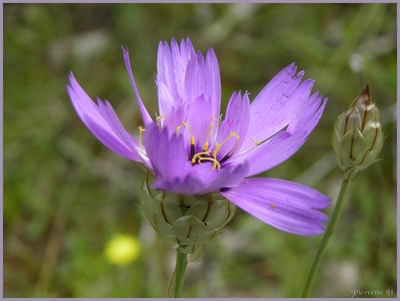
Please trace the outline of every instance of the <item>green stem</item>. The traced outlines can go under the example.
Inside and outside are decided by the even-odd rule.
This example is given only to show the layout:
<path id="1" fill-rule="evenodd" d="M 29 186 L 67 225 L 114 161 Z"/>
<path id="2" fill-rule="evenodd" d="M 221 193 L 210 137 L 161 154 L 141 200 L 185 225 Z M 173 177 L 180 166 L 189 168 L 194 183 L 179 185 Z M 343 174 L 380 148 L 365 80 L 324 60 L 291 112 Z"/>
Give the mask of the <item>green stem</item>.
<path id="1" fill-rule="evenodd" d="M 175 272 L 175 285 L 173 297 L 176 298 L 180 298 L 182 294 L 183 285 L 185 274 L 187 263 L 187 254 L 183 254 L 180 250 L 179 246 L 177 249 L 176 263 Z"/>
<path id="2" fill-rule="evenodd" d="M 321 262 L 325 251 L 327 247 L 329 240 L 336 228 L 340 215 L 341 211 L 347 192 L 349 185 L 351 182 L 351 176 L 350 179 L 343 179 L 342 186 L 335 206 L 334 211 L 329 224 L 320 244 L 320 246 L 317 253 L 312 266 L 304 289 L 302 297 L 304 298 L 309 297 L 313 284 Z"/>

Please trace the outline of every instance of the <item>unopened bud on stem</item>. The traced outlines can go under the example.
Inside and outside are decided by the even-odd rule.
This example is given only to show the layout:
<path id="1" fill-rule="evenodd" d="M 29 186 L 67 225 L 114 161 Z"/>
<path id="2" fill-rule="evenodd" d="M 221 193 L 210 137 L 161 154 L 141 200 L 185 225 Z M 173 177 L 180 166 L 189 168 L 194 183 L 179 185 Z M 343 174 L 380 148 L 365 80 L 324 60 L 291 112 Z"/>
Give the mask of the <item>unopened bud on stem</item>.
<path id="1" fill-rule="evenodd" d="M 384 137 L 380 122 L 380 113 L 377 107 L 372 101 L 369 90 L 368 84 L 360 95 L 355 99 L 348 110 L 337 117 L 334 128 L 332 138 L 332 143 L 336 160 L 340 168 L 345 171 L 347 178 L 354 176 L 356 172 L 365 169 L 373 163 L 377 161 L 376 157 L 381 151 L 384 141 Z"/>

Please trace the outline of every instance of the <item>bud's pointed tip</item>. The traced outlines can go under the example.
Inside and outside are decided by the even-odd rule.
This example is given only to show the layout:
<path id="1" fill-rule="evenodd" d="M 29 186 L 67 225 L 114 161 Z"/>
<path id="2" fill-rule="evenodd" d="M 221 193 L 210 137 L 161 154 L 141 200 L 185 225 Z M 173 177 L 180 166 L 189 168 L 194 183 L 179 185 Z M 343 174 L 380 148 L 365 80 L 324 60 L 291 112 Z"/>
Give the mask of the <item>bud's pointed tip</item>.
<path id="1" fill-rule="evenodd" d="M 364 95 L 366 95 L 369 99 L 370 97 L 370 92 L 369 85 L 368 83 L 364 89 L 361 94 Z"/>

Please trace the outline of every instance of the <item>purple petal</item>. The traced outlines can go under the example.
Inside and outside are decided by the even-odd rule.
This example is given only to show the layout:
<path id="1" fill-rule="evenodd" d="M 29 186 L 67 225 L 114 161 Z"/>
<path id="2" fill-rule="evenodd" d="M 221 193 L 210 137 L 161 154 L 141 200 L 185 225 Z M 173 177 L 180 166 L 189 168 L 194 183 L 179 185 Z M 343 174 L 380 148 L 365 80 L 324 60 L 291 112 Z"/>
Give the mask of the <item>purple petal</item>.
<path id="1" fill-rule="evenodd" d="M 159 178 L 153 184 L 153 188 L 159 190 L 186 195 L 194 195 L 198 192 L 204 189 L 204 187 L 201 181 L 191 175 L 189 175 L 183 179 L 179 178 L 176 178 L 168 180 Z"/>
<path id="2" fill-rule="evenodd" d="M 166 180 L 172 180 L 176 178 L 183 178 L 183 172 L 188 161 L 188 157 L 182 135 L 177 136 L 174 134 L 170 135 L 167 128 L 165 128 L 160 131 L 156 123 L 152 123 L 146 127 L 144 134 L 144 145 L 148 156 L 152 164 L 156 177 Z"/>
<path id="3" fill-rule="evenodd" d="M 277 179 L 259 178 L 248 179 L 244 184 L 237 187 L 224 190 L 220 193 L 239 207 L 264 222 L 269 224 L 274 227 L 287 232 L 300 235 L 315 235 L 320 234 L 324 231 L 324 227 L 322 223 L 328 220 L 326 216 L 318 210 L 325 209 L 329 206 L 330 199 L 312 188 L 296 183 Z"/>
<path id="4" fill-rule="evenodd" d="M 221 96 L 221 91 L 220 72 L 218 62 L 214 50 L 210 48 L 207 53 L 206 58 L 206 66 L 208 82 L 210 86 L 211 90 L 210 95 L 212 103 L 212 112 L 213 116 L 218 118 L 220 114 Z"/>
<path id="5" fill-rule="evenodd" d="M 250 150 L 239 155 L 235 156 L 230 159 L 230 164 L 243 164 L 243 162 L 247 161 L 249 165 L 249 170 L 246 176 L 247 177 L 261 173 L 274 167 L 285 161 L 295 153 L 305 142 L 308 135 L 308 132 L 299 132 L 292 134 L 286 131 L 282 131 L 266 142 L 259 145 Z"/>
<path id="6" fill-rule="evenodd" d="M 220 169 L 220 170 L 212 168 L 212 162 L 205 162 L 201 164 L 197 164 L 192 166 L 190 162 L 188 162 L 185 169 L 180 172 L 181 177 L 169 178 L 161 178 L 157 179 L 153 186 L 154 188 L 170 192 L 192 195 L 202 195 L 219 191 L 222 188 L 238 186 L 240 184 L 244 181 L 244 177 L 247 171 L 247 164 L 236 166 L 230 166 Z"/>
<path id="7" fill-rule="evenodd" d="M 206 99 L 201 95 L 189 105 L 188 111 L 185 120 L 190 126 L 190 128 L 186 127 L 185 131 L 186 135 L 185 136 L 189 145 L 190 141 L 190 136 L 192 133 L 195 138 L 196 146 L 196 152 L 202 150 L 203 146 L 206 141 L 210 128 L 211 124 L 215 124 L 215 120 L 212 119 L 212 113 L 210 109 L 211 102 L 210 98 Z M 212 131 L 215 131 L 214 127 Z"/>
<path id="8" fill-rule="evenodd" d="M 106 103 L 106 106 L 98 99 L 98 107 L 81 87 L 71 73 L 69 78 L 71 83 L 66 86 L 73 105 L 77 113 L 83 122 L 100 142 L 101 142 L 111 150 L 120 155 L 135 161 L 137 161 L 145 163 L 145 159 L 138 153 L 138 143 L 123 127 L 110 104 Z"/>
<path id="9" fill-rule="evenodd" d="M 223 188 L 234 187 L 239 185 L 243 182 L 246 175 L 248 171 L 248 163 L 243 163 L 245 164 L 234 166 L 224 166 L 216 173 L 214 178 L 206 180 L 205 184 L 206 186 L 207 192 L 211 192 L 219 190 Z"/>
<path id="10" fill-rule="evenodd" d="M 297 112 L 285 131 L 281 131 L 269 140 L 257 146 L 253 143 L 253 148 L 247 150 L 232 158 L 231 162 L 241 163 L 246 160 L 247 160 L 250 166 L 248 177 L 265 171 L 283 162 L 293 155 L 305 142 L 307 138 L 318 122 L 327 103 L 327 98 L 321 103 L 322 96 L 318 96 L 318 93 L 314 93 L 312 96 L 300 102 L 301 105 Z"/>
<path id="11" fill-rule="evenodd" d="M 322 96 L 319 96 L 317 91 L 306 101 L 301 105 L 300 109 L 295 118 L 288 126 L 287 131 L 291 132 L 302 131 L 306 131 L 309 133 L 313 130 L 320 119 L 327 103 L 328 99 L 329 98 L 325 98 L 321 105 Z"/>
<path id="12" fill-rule="evenodd" d="M 187 173 L 196 178 L 201 182 L 203 186 L 201 190 L 196 192 L 198 194 L 203 194 L 217 191 L 223 188 L 236 186 L 243 182 L 247 171 L 248 167 L 247 163 L 241 165 L 233 166 L 224 166 L 220 169 L 212 169 L 213 163 L 205 161 L 203 163 L 192 166 L 190 170 L 187 170 Z"/>
<path id="13" fill-rule="evenodd" d="M 250 122 L 248 134 L 243 144 L 243 149 L 246 149 L 254 145 L 252 141 L 257 140 L 262 141 L 274 135 L 285 127 L 295 118 L 300 106 L 309 96 L 313 85 L 313 81 L 307 80 L 300 85 L 304 72 L 301 72 L 292 78 L 290 75 L 293 71 L 289 66 L 276 76 L 279 80 L 272 79 L 272 85 L 270 88 L 270 83 L 260 92 L 251 105 L 250 110 Z"/>
<path id="14" fill-rule="evenodd" d="M 220 107 L 220 85 L 218 64 L 214 52 L 210 50 L 207 54 L 206 61 L 199 51 L 196 56 L 188 62 L 185 78 L 184 95 L 185 101 L 190 105 L 199 97 L 203 95 L 205 99 L 211 99 L 211 103 L 209 109 L 211 112 L 211 116 L 218 118 Z"/>
<path id="15" fill-rule="evenodd" d="M 173 98 L 164 82 L 158 80 L 157 83 L 158 92 L 158 96 L 159 110 L 160 116 L 168 116 L 172 108 L 173 107 L 178 105 L 179 107 L 179 101 L 177 101 Z"/>
<path id="16" fill-rule="evenodd" d="M 111 128 L 112 130 L 121 141 L 131 149 L 135 149 L 138 153 L 139 149 L 139 144 L 136 140 L 132 141 L 131 136 L 124 128 L 118 117 L 110 104 L 107 100 L 103 103 L 100 99 L 97 99 L 99 112 Z"/>
<path id="17" fill-rule="evenodd" d="M 248 96 L 248 93 L 245 93 L 242 98 L 240 93 L 234 92 L 229 102 L 227 107 L 226 116 L 224 120 L 220 125 L 216 141 L 220 144 L 230 135 L 231 131 L 236 132 L 239 137 L 239 141 L 232 137 L 222 145 L 217 157 L 219 159 L 223 159 L 228 153 L 231 156 L 234 155 L 229 153 L 235 146 L 239 150 L 242 145 L 248 129 L 250 117 L 250 104 Z"/>
<path id="18" fill-rule="evenodd" d="M 180 49 L 175 39 L 171 39 L 171 49 L 167 42 L 160 42 L 158 50 L 157 61 L 157 83 L 159 91 L 159 95 L 164 96 L 167 92 L 171 97 L 167 99 L 173 101 L 166 104 L 162 102 L 166 99 L 164 99 L 159 97 L 159 105 L 160 115 L 167 115 L 171 106 L 179 105 L 183 98 L 183 90 L 187 65 L 189 60 L 195 57 L 195 53 L 192 45 L 189 39 L 181 41 Z M 161 88 L 164 91 L 160 91 Z M 161 85 L 162 82 L 164 86 Z"/>
<path id="19" fill-rule="evenodd" d="M 181 107 L 172 107 L 168 115 L 167 114 L 164 120 L 164 118 L 160 119 L 161 125 L 168 128 L 170 133 L 176 132 L 178 126 L 182 126 L 182 121 L 184 120 L 185 112 L 186 111 L 183 106 L 179 106 Z"/>
<path id="20" fill-rule="evenodd" d="M 152 122 L 152 120 L 143 103 L 140 97 L 132 72 L 129 57 L 129 53 L 127 47 L 126 49 L 122 47 L 124 59 L 127 71 L 134 91 L 142 117 L 143 122 L 145 126 L 146 126 Z"/>

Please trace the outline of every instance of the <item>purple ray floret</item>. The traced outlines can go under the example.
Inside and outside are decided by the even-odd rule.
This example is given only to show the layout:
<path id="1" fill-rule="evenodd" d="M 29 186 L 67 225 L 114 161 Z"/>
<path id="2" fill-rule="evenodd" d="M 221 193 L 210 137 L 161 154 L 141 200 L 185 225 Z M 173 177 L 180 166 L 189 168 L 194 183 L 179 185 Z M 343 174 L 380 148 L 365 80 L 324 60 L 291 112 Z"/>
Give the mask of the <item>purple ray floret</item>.
<path id="1" fill-rule="evenodd" d="M 122 125 L 109 102 L 98 99 L 96 104 L 83 90 L 71 73 L 67 90 L 76 111 L 89 130 L 108 148 L 120 155 L 143 164 L 155 178 L 153 188 L 168 192 L 189 195 L 200 195 L 219 193 L 250 214 L 280 230 L 299 235 L 314 235 L 322 233 L 327 218 L 321 211 L 329 206 L 330 199 L 308 186 L 284 180 L 268 178 L 248 178 L 272 168 L 288 159 L 303 145 L 321 117 L 327 102 L 318 93 L 310 94 L 315 81 L 308 79 L 303 81 L 304 71 L 297 72 L 294 63 L 286 67 L 273 78 L 251 102 L 248 93 L 233 92 L 224 118 L 220 115 L 221 89 L 219 66 L 214 50 L 210 49 L 205 56 L 195 51 L 188 37 L 179 44 L 172 38 L 171 43 L 159 42 L 156 83 L 158 92 L 159 115 L 153 121 L 140 96 L 131 69 L 128 50 L 122 47 L 124 60 L 143 121 L 143 127 L 139 128 L 139 139 L 134 138 Z"/>

